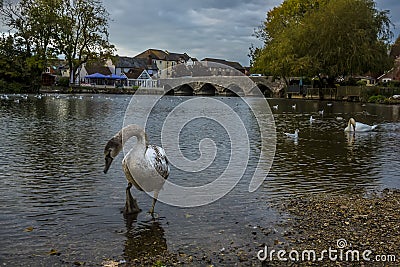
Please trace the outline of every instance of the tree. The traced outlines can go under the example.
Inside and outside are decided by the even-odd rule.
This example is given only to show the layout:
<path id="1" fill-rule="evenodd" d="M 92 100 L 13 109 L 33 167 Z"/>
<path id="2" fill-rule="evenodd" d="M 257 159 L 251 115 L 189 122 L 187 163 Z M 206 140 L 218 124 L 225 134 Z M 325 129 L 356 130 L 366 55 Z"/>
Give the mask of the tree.
<path id="1" fill-rule="evenodd" d="M 74 83 L 76 79 L 75 75 L 78 69 L 86 62 L 100 58 L 108 57 L 114 52 L 114 46 L 109 43 L 108 22 L 109 14 L 100 1 L 96 0 L 77 0 L 72 2 L 64 1 L 63 9 L 60 9 L 61 26 L 57 34 L 56 46 L 62 54 L 64 54 L 69 66 L 70 72 L 70 82 Z"/>
<path id="2" fill-rule="evenodd" d="M 15 42 L 19 45 L 18 51 L 24 50 L 26 54 L 26 69 L 28 69 L 30 74 L 30 85 L 38 90 L 40 85 L 42 72 L 46 65 L 48 56 L 55 52 L 52 48 L 53 36 L 58 24 L 57 16 L 55 12 L 60 6 L 62 0 L 22 0 L 16 4 L 10 2 L 3 5 L 0 9 L 0 13 L 3 24 L 9 28 L 13 33 Z"/>
<path id="3" fill-rule="evenodd" d="M 4 4 L 0 9 L 0 14 L 3 24 L 8 27 L 15 40 L 26 53 L 26 64 L 30 71 L 32 86 L 37 87 L 40 85 L 41 75 L 47 64 L 47 60 L 49 57 L 53 58 L 58 55 L 64 55 L 69 65 L 71 76 L 71 82 L 75 82 L 75 74 L 78 68 L 83 64 L 93 59 L 109 56 L 113 51 L 113 47 L 108 40 L 108 20 L 109 14 L 103 6 L 101 0 L 22 0 L 15 4 L 11 2 Z"/>
<path id="4" fill-rule="evenodd" d="M 366 73 L 367 72 L 382 72 L 387 69 L 391 62 L 388 56 L 388 43 L 391 37 L 390 22 L 387 11 L 377 11 L 374 1 L 368 0 L 286 0 L 279 6 L 269 11 L 262 32 L 264 46 L 255 59 L 254 69 L 283 77 L 287 82 L 287 77 L 294 76 L 307 76 L 311 77 L 325 75 L 332 79 L 341 76 Z"/>
<path id="5" fill-rule="evenodd" d="M 393 59 L 395 59 L 400 56 L 400 35 L 399 35 L 396 40 L 394 44 L 392 45 L 390 53 L 390 57 Z"/>

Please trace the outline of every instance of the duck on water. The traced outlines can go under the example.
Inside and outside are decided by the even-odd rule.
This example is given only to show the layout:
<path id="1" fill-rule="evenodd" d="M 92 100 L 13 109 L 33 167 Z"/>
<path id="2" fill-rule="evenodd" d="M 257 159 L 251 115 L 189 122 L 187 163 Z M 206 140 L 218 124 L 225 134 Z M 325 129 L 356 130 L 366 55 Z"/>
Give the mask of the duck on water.
<path id="1" fill-rule="evenodd" d="M 133 214 L 141 211 L 137 204 L 136 200 L 131 196 L 130 189 L 133 185 L 139 190 L 147 192 L 154 192 L 152 206 L 150 210 L 152 216 L 154 213 L 154 208 L 160 191 L 169 175 L 170 170 L 169 163 L 163 148 L 155 145 L 149 145 L 147 136 L 143 128 L 137 125 L 132 124 L 125 127 L 117 133 L 109 140 L 104 149 L 105 163 L 104 173 L 107 173 L 113 160 L 121 151 L 126 142 L 134 135 L 138 140 L 125 156 L 122 162 L 122 167 L 128 182 L 126 190 L 126 202 L 124 210 L 124 214 Z"/>

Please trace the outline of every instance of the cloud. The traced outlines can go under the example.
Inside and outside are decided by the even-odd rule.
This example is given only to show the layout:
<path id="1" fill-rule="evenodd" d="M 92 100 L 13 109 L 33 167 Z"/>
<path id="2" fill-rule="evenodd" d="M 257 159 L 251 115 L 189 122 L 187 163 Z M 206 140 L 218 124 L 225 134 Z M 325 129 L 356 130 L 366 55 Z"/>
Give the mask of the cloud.
<path id="1" fill-rule="evenodd" d="M 217 1 L 213 0 L 166 0 L 140 1 L 117 0 L 104 2 L 113 20 L 110 27 L 111 40 L 117 47 L 119 54 L 133 56 L 149 48 L 164 49 L 175 52 L 186 52 L 191 56 L 199 58 L 210 57 L 223 58 L 228 60 L 237 61 L 246 66 L 250 63 L 247 55 L 251 44 L 261 46 L 261 42 L 252 36 L 254 29 L 264 21 L 268 10 L 282 3 L 282 0 L 267 1 L 263 0 L 221 0 Z M 400 21 L 400 0 L 379 0 L 376 7 L 382 10 L 389 9 L 392 21 L 396 25 L 395 32 L 395 38 L 399 35 Z"/>
<path id="2" fill-rule="evenodd" d="M 238 61 L 246 67 L 249 63 L 248 55 L 250 45 L 262 46 L 262 43 L 253 36 L 254 30 L 265 20 L 267 12 L 275 6 L 280 5 L 283 0 L 274 0 L 270 1 L 260 0 L 157 0 L 149 1 L 126 0 L 104 0 L 103 2 L 110 14 L 110 41 L 117 46 L 119 55 L 133 56 L 140 53 L 149 48 L 165 49 L 172 52 L 185 52 L 194 57 L 201 59 L 207 57 L 221 58 L 234 61 Z M 390 10 L 390 19 L 395 26 L 393 30 L 395 39 L 400 35 L 400 0 L 376 0 L 378 10 Z M 0 26 L 0 32 L 4 32 L 5 28 Z"/>
<path id="3" fill-rule="evenodd" d="M 389 19 L 390 17 L 392 23 L 394 24 L 392 30 L 394 34 L 394 39 L 395 39 L 400 36 L 400 1 L 398 0 L 376 0 L 375 2 L 378 10 L 388 10 L 389 12 Z"/>
<path id="4" fill-rule="evenodd" d="M 117 0 L 105 3 L 112 19 L 110 31 L 110 40 L 117 45 L 119 54 L 135 55 L 149 48 L 157 48 L 177 52 L 186 52 L 190 55 L 201 59 L 205 57 L 216 57 L 230 60 L 239 61 L 244 65 L 248 65 L 248 49 L 252 43 L 260 44 L 259 40 L 252 36 L 254 29 L 265 20 L 266 12 L 281 1 L 270 1 L 269 5 L 262 0 L 244 1 L 240 0 L 229 1 L 225 0 L 221 1 L 208 0 L 196 1 L 192 0 L 182 1 L 175 0 L 161 1 L 134 1 Z"/>

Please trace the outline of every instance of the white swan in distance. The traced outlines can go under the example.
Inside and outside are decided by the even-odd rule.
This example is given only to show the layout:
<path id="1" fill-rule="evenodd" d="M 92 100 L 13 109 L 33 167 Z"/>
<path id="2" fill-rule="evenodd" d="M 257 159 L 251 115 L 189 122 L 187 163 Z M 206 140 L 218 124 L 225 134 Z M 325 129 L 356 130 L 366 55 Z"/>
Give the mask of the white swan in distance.
<path id="1" fill-rule="evenodd" d="M 278 110 L 278 106 L 279 108 L 278 104 L 276 105 L 275 106 L 274 104 L 273 109 Z"/>
<path id="2" fill-rule="evenodd" d="M 294 133 L 284 133 L 286 136 L 291 138 L 298 139 L 298 137 L 299 129 L 296 129 Z"/>
<path id="3" fill-rule="evenodd" d="M 295 104 L 293 104 L 292 107 L 292 109 L 296 109 L 297 105 Z"/>
<path id="4" fill-rule="evenodd" d="M 346 132 L 367 132 L 372 131 L 378 126 L 376 125 L 372 125 L 372 126 L 358 122 L 356 122 L 354 118 L 350 118 L 347 126 L 344 130 Z"/>
<path id="5" fill-rule="evenodd" d="M 324 110 L 320 110 L 320 111 L 317 112 L 322 116 L 324 115 Z"/>
<path id="6" fill-rule="evenodd" d="M 127 153 L 122 162 L 123 170 L 129 185 L 126 189 L 126 203 L 124 211 L 125 214 L 138 213 L 140 209 L 131 195 L 130 190 L 132 184 L 139 190 L 149 192 L 154 192 L 152 207 L 149 212 L 153 215 L 156 202 L 160 191 L 169 175 L 170 170 L 168 161 L 164 149 L 155 145 L 149 145 L 147 136 L 143 128 L 137 125 L 128 125 L 121 130 L 108 141 L 104 150 L 105 164 L 104 173 L 107 173 L 114 158 L 119 154 L 127 140 L 134 136 L 137 138 L 137 141 L 131 150 Z"/>
<path id="7" fill-rule="evenodd" d="M 315 123 L 315 120 L 311 114 L 309 121 L 310 121 L 310 123 L 311 125 L 314 121 Z"/>

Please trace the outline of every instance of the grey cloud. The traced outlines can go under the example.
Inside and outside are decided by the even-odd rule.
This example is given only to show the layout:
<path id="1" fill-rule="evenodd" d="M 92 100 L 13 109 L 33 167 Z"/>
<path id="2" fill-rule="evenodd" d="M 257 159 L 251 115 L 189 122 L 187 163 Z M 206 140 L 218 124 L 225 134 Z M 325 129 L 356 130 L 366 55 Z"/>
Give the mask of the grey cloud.
<path id="1" fill-rule="evenodd" d="M 259 41 L 252 37 L 253 29 L 259 25 L 265 18 L 265 14 L 271 7 L 262 0 L 242 1 L 237 0 L 233 1 L 179 1 L 175 0 L 151 2 L 141 2 L 133 3 L 129 1 L 118 0 L 111 2 L 105 3 L 114 21 L 111 25 L 111 39 L 120 49 L 119 53 L 138 53 L 148 48 L 157 48 L 180 52 L 186 52 L 193 56 L 200 58 L 207 57 L 217 57 L 240 61 L 243 65 L 248 65 L 248 46 Z"/>

